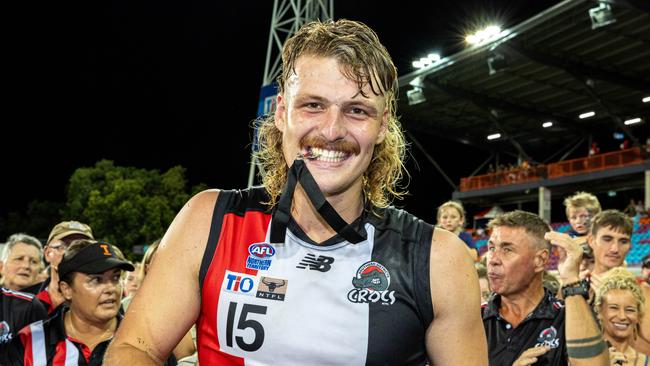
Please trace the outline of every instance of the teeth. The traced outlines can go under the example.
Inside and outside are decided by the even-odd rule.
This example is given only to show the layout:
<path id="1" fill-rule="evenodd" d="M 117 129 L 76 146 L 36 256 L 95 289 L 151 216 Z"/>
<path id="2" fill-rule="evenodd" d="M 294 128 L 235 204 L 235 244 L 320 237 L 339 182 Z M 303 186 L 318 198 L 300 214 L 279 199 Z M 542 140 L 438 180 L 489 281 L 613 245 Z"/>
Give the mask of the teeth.
<path id="1" fill-rule="evenodd" d="M 316 160 L 328 162 L 338 162 L 343 160 L 347 155 L 346 153 L 341 151 L 327 150 L 313 147 L 311 150 L 312 155 L 316 157 Z"/>

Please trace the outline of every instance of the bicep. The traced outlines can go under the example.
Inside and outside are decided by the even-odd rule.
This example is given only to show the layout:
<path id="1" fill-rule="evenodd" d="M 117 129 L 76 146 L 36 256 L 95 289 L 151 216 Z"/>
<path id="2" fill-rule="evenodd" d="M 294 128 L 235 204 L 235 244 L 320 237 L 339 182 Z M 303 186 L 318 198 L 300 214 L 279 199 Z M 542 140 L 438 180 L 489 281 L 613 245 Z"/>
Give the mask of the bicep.
<path id="1" fill-rule="evenodd" d="M 197 319 L 200 309 L 200 301 L 201 297 L 198 279 L 200 264 L 207 241 L 214 204 L 217 196 L 216 192 L 204 192 L 191 199 L 179 213 L 163 238 L 147 275 L 131 303 L 115 338 L 116 345 L 127 344 L 149 354 L 159 360 L 165 360 Z"/>
<path id="2" fill-rule="evenodd" d="M 427 332 L 427 349 L 433 363 L 437 365 L 487 365 L 487 344 L 484 330 L 480 314 L 480 292 L 476 271 L 464 245 L 457 237 L 436 229 L 432 243 L 430 268 L 431 292 L 434 314 L 434 319 Z"/>

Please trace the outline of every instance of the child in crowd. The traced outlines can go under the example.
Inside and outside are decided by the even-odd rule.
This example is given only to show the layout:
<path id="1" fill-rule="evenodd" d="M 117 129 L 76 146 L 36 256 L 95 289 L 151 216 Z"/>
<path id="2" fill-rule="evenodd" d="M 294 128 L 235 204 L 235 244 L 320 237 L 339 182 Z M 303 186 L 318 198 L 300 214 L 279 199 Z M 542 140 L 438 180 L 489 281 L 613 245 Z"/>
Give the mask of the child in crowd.
<path id="1" fill-rule="evenodd" d="M 465 211 L 461 203 L 456 201 L 447 201 L 437 208 L 437 227 L 450 231 L 459 236 L 459 237 L 467 246 L 471 256 L 476 260 L 478 256 L 478 254 L 473 241 L 471 235 L 463 230 L 465 223 Z"/>
<path id="2" fill-rule="evenodd" d="M 587 243 L 587 235 L 589 231 L 591 220 L 595 215 L 601 212 L 601 206 L 597 197 L 592 194 L 585 192 L 577 192 L 573 195 L 565 198 L 564 203 L 567 218 L 571 226 L 571 230 L 567 233 L 582 246 L 584 253 L 580 268 L 580 273 L 583 278 L 593 269 L 594 263 L 594 258 L 591 249 Z"/>

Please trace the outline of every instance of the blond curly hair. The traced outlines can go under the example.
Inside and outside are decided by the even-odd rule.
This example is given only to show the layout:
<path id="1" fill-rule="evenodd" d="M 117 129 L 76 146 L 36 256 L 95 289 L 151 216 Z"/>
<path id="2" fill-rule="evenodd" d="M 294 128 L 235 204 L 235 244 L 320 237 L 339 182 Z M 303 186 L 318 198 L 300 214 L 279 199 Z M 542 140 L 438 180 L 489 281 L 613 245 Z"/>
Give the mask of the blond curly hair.
<path id="1" fill-rule="evenodd" d="M 636 301 L 637 309 L 639 316 L 639 320 L 644 316 L 645 298 L 641 288 L 638 284 L 634 275 L 626 269 L 622 267 L 615 267 L 606 273 L 601 280 L 601 286 L 596 294 L 594 306 L 596 313 L 600 314 L 602 305 L 603 305 L 605 296 L 612 290 L 627 290 L 631 292 Z M 637 331 L 639 330 L 640 324 L 640 320 L 637 324 Z"/>
<path id="2" fill-rule="evenodd" d="M 305 55 L 335 58 L 342 67 L 342 71 L 347 78 L 357 83 L 361 95 L 366 96 L 362 90 L 367 84 L 374 95 L 384 96 L 388 112 L 385 137 L 382 143 L 376 146 L 369 166 L 363 176 L 363 192 L 366 202 L 370 202 L 374 207 L 383 208 L 389 205 L 395 198 L 399 199 L 406 194 L 398 185 L 403 176 L 406 145 L 399 121 L 396 116 L 397 78 L 397 71 L 386 49 L 380 42 L 375 32 L 363 23 L 347 20 L 321 22 L 317 21 L 306 24 L 294 35 L 286 41 L 282 54 L 283 68 L 282 74 L 278 77 L 279 94 L 284 93 L 288 79 L 295 71 L 295 64 L 300 57 Z M 259 151 L 255 154 L 261 166 L 260 172 L 262 180 L 270 198 L 266 203 L 272 206 L 276 204 L 287 179 L 288 167 L 282 151 L 282 133 L 276 128 L 273 112 L 260 121 L 258 132 Z"/>

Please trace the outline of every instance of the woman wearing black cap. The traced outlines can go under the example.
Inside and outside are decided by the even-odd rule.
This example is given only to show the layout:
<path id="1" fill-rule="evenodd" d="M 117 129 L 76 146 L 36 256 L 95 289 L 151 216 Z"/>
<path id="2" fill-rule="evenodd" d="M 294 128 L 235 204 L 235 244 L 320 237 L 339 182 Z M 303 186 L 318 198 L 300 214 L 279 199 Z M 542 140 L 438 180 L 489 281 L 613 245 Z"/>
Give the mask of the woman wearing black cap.
<path id="1" fill-rule="evenodd" d="M 135 270 L 132 265 L 118 256 L 112 245 L 84 239 L 74 241 L 66 250 L 63 259 L 58 268 L 60 280 L 60 290 L 66 302 L 50 319 L 33 323 L 21 330 L 11 347 L 12 365 L 32 365 L 36 366 L 57 365 L 101 365 L 105 351 L 117 328 L 121 319 L 119 312 L 122 290 L 120 279 L 123 270 Z"/>

